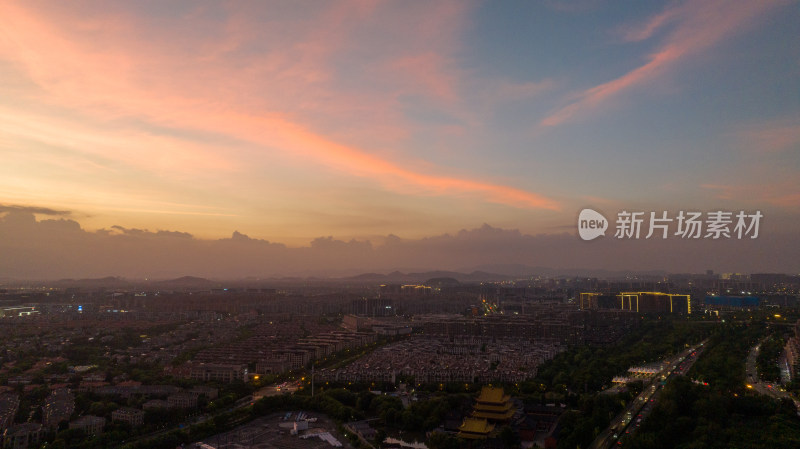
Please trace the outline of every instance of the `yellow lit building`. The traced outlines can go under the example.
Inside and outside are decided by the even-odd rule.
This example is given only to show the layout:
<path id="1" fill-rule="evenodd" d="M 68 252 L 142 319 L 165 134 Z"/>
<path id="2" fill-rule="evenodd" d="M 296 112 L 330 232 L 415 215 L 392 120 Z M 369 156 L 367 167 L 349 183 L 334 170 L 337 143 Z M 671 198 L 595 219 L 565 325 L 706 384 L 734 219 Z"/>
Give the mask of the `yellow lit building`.
<path id="1" fill-rule="evenodd" d="M 495 425 L 490 423 L 485 419 L 470 418 L 466 417 L 459 429 L 458 437 L 466 439 L 471 439 L 475 440 L 480 439 L 486 439 L 490 433 L 494 430 Z"/>
<path id="2" fill-rule="evenodd" d="M 510 420 L 514 414 L 510 400 L 510 396 L 505 394 L 503 388 L 496 388 L 489 386 L 484 386 L 481 391 L 480 395 L 477 399 L 472 416 L 473 418 L 486 419 L 495 422 L 505 422 Z"/>
<path id="3" fill-rule="evenodd" d="M 597 298 L 601 295 L 598 293 L 580 293 L 580 309 L 583 310 L 594 309 L 598 308 L 597 305 Z"/>
<path id="4" fill-rule="evenodd" d="M 610 309 L 626 310 L 644 313 L 691 313 L 691 302 L 690 295 L 664 293 L 658 292 L 623 292 L 616 294 L 580 293 L 580 309 L 585 310 Z"/>
<path id="5" fill-rule="evenodd" d="M 623 292 L 617 295 L 622 310 L 630 310 L 638 312 L 658 312 L 681 313 L 691 314 L 691 303 L 689 295 L 661 293 L 659 292 Z"/>

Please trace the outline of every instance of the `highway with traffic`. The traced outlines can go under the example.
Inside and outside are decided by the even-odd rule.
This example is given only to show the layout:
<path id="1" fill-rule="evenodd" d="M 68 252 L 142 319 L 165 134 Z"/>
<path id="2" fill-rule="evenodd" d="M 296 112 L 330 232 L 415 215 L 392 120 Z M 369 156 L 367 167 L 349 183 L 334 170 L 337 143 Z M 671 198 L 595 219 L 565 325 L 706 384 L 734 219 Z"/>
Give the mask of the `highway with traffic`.
<path id="1" fill-rule="evenodd" d="M 610 424 L 590 445 L 590 449 L 607 449 L 611 447 L 622 447 L 625 436 L 636 432 L 641 424 L 647 417 L 657 403 L 660 392 L 669 377 L 675 375 L 685 375 L 703 350 L 704 341 L 662 362 L 663 370 L 645 380 L 643 391 L 629 403 L 625 410 L 615 417 Z"/>
<path id="2" fill-rule="evenodd" d="M 769 396 L 778 399 L 788 398 L 794 402 L 796 407 L 800 410 L 800 402 L 790 396 L 790 394 L 784 389 L 780 383 L 762 381 L 758 376 L 756 360 L 760 351 L 760 347 L 764 340 L 762 340 L 751 349 L 748 355 L 746 362 L 747 388 L 751 389 L 761 394 Z"/>

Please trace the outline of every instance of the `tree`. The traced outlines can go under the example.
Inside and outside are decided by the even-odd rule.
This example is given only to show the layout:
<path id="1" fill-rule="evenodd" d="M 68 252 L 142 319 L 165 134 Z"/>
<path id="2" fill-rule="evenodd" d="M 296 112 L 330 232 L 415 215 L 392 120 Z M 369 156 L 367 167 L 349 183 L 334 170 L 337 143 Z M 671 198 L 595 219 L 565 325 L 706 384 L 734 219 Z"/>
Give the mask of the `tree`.
<path id="1" fill-rule="evenodd" d="M 461 447 L 457 439 L 449 435 L 445 434 L 441 432 L 433 432 L 427 440 L 426 444 L 429 449 L 458 449 Z"/>
<path id="2" fill-rule="evenodd" d="M 499 435 L 501 440 L 506 448 L 516 448 L 520 446 L 521 441 L 518 434 L 511 427 L 506 425 L 501 430 Z"/>
<path id="3" fill-rule="evenodd" d="M 387 437 L 387 436 L 386 432 L 381 429 L 378 429 L 376 433 L 374 440 L 376 445 L 378 445 L 378 447 L 380 447 L 384 441 Z"/>

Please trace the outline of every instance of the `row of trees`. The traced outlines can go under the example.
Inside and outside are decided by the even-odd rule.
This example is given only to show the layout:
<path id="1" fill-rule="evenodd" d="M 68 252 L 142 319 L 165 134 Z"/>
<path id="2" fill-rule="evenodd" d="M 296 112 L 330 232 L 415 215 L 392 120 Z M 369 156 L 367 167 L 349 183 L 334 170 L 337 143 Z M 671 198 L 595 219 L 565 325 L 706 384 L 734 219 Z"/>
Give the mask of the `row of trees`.
<path id="1" fill-rule="evenodd" d="M 745 385 L 745 359 L 750 349 L 764 334 L 766 330 L 763 324 L 729 323 L 719 325 L 700 357 L 689 372 L 689 376 L 671 378 L 665 387 L 658 404 L 636 433 L 622 443 L 628 448 L 678 449 L 710 448 L 800 448 L 800 424 L 794 404 L 789 399 L 780 401 L 752 393 Z M 709 385 L 693 383 L 690 378 L 702 380 Z"/>
<path id="2" fill-rule="evenodd" d="M 679 316 L 643 316 L 641 325 L 615 345 L 602 347 L 584 346 L 572 348 L 541 366 L 535 379 L 521 384 L 520 392 L 527 400 L 554 400 L 563 401 L 571 407 L 560 420 L 561 429 L 558 444 L 559 448 L 586 448 L 594 439 L 642 388 L 641 382 L 628 385 L 628 391 L 617 394 L 598 394 L 599 391 L 609 386 L 613 377 L 625 373 L 629 367 L 657 361 L 682 350 L 689 344 L 695 344 L 709 336 L 713 330 L 712 326 L 698 323 Z"/>
<path id="3" fill-rule="evenodd" d="M 759 377 L 764 380 L 770 382 L 780 382 L 780 370 L 778 366 L 778 361 L 783 350 L 785 343 L 783 335 L 779 332 L 775 332 L 761 344 L 761 348 L 756 360 Z"/>
<path id="4" fill-rule="evenodd" d="M 795 448 L 800 447 L 800 424 L 794 404 L 788 399 L 778 401 L 765 396 L 733 393 L 692 383 L 687 377 L 679 377 L 670 381 L 664 389 L 658 404 L 636 433 L 623 443 L 626 448 L 671 449 L 717 449 L 737 448 L 766 449 Z"/>
<path id="5" fill-rule="evenodd" d="M 688 374 L 693 379 L 706 382 L 716 390 L 735 393 L 743 393 L 745 389 L 745 360 L 750 350 L 766 332 L 766 326 L 762 323 L 743 323 L 732 322 L 717 325 L 714 334 L 707 343 L 704 351 L 693 365 Z"/>
<path id="6" fill-rule="evenodd" d="M 561 385 L 573 392 L 592 392 L 597 391 L 608 385 L 613 377 L 625 372 L 631 366 L 657 361 L 667 355 L 678 352 L 688 344 L 695 344 L 710 335 L 712 327 L 685 320 L 685 318 L 669 316 L 644 317 L 641 326 L 614 345 L 605 347 L 585 346 L 577 347 L 558 355 L 541 367 L 534 382 L 526 384 L 524 393 L 532 393 L 543 385 L 554 391 Z"/>

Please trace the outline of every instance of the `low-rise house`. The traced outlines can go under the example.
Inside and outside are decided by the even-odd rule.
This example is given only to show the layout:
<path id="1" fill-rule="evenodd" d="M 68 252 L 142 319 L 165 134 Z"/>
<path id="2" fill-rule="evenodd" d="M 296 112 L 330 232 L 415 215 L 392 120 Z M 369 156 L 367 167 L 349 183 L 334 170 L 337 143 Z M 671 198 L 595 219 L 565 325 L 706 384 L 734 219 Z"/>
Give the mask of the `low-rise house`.
<path id="1" fill-rule="evenodd" d="M 198 401 L 198 396 L 194 394 L 185 392 L 183 393 L 178 393 L 171 395 L 166 399 L 170 407 L 177 408 L 193 408 L 197 407 Z"/>
<path id="2" fill-rule="evenodd" d="M 136 427 L 142 425 L 144 420 L 144 411 L 138 409 L 127 407 L 122 407 L 112 412 L 111 417 L 113 421 L 128 422 L 132 427 Z"/>
<path id="3" fill-rule="evenodd" d="M 30 445 L 37 444 L 40 442 L 44 432 L 41 424 L 37 423 L 22 423 L 6 429 L 3 435 L 3 449 L 27 449 Z"/>
<path id="4" fill-rule="evenodd" d="M 69 429 L 79 429 L 84 431 L 88 435 L 97 435 L 101 434 L 106 423 L 105 418 L 96 416 L 84 415 L 69 423 Z"/>
<path id="5" fill-rule="evenodd" d="M 153 399 L 145 402 L 142 406 L 143 410 L 149 410 L 169 408 L 170 406 L 168 401 L 164 400 L 157 399 Z"/>

